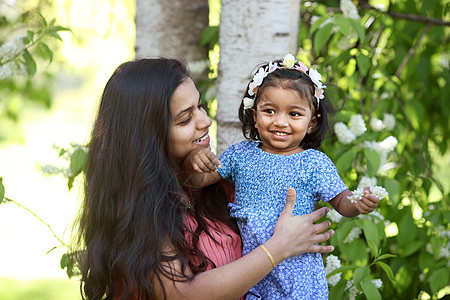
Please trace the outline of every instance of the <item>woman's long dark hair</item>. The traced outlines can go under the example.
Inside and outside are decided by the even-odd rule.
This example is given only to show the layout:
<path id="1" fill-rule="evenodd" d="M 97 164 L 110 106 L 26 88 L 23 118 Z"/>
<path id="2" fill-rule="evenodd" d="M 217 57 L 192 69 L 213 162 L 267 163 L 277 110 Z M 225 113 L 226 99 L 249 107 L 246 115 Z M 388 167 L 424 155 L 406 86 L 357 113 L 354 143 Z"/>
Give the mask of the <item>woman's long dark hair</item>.
<path id="1" fill-rule="evenodd" d="M 183 268 L 189 265 L 195 273 L 204 270 L 211 261 L 200 251 L 191 248 L 184 235 L 187 228 L 184 221 L 186 213 L 190 213 L 200 226 L 193 234 L 195 244 L 200 233 L 208 230 L 202 216 L 228 224 L 232 224 L 227 215 L 227 199 L 217 185 L 199 193 L 193 211 L 182 200 L 182 195 L 193 195 L 184 191 L 178 180 L 179 169 L 170 154 L 169 140 L 171 121 L 170 101 L 175 90 L 189 75 L 183 64 L 173 59 L 156 58 L 126 62 L 117 68 L 105 87 L 92 133 L 86 169 L 84 201 L 80 212 L 78 242 L 84 250 L 80 260 L 81 276 L 81 291 L 84 299 L 112 299 L 121 294 L 120 300 L 135 297 L 142 299 L 154 298 L 154 280 L 166 276 L 174 280 L 190 280 L 193 276 L 179 276 L 162 267 L 162 263 L 179 259 Z M 203 264 L 194 267 L 188 259 L 192 256 L 198 257 Z M 174 247 L 175 253 L 169 254 L 162 251 L 168 243 Z"/>

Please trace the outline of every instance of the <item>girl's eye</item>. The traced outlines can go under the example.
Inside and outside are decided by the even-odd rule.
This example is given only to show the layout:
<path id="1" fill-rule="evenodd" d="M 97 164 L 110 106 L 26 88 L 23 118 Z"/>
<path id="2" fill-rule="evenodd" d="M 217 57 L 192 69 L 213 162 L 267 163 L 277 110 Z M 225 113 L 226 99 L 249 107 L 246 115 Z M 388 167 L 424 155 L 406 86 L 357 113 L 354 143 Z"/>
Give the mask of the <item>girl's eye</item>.
<path id="1" fill-rule="evenodd" d="M 267 109 L 264 111 L 268 114 L 273 114 L 274 112 L 275 111 L 271 109 Z"/>
<path id="2" fill-rule="evenodd" d="M 292 117 L 298 117 L 301 115 L 299 113 L 295 112 L 291 112 L 290 115 Z"/>

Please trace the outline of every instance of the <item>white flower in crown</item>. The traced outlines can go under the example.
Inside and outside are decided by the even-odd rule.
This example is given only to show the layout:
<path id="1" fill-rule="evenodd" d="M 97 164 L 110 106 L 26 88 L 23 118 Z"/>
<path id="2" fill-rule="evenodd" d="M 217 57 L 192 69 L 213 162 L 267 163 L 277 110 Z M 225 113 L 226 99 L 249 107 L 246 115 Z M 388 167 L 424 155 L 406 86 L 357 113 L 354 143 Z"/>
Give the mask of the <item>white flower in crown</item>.
<path id="1" fill-rule="evenodd" d="M 250 109 L 253 108 L 254 102 L 255 100 L 251 98 L 245 97 L 243 100 L 244 107 L 245 111 L 246 109 Z"/>
<path id="2" fill-rule="evenodd" d="M 282 64 L 285 67 L 290 69 L 294 67 L 294 65 L 297 61 L 293 55 L 291 54 L 287 54 L 284 58 Z"/>
<path id="3" fill-rule="evenodd" d="M 322 77 L 320 73 L 315 69 L 310 69 L 309 72 L 309 76 L 312 81 L 319 89 L 324 87 L 326 86 L 323 86 L 321 81 L 322 79 Z"/>
<path id="4" fill-rule="evenodd" d="M 255 74 L 253 78 L 253 82 L 256 86 L 260 86 L 263 80 L 267 75 L 268 73 L 266 72 L 264 68 L 260 67 L 257 73 Z"/>
<path id="5" fill-rule="evenodd" d="M 324 98 L 324 92 L 323 88 L 320 88 L 316 87 L 315 90 L 315 95 L 314 95 L 318 102 L 320 102 L 318 101 Z"/>
<path id="6" fill-rule="evenodd" d="M 254 95 L 257 89 L 258 85 L 257 85 L 252 81 L 251 83 L 250 81 L 248 92 L 249 95 L 252 96 Z"/>
<path id="7" fill-rule="evenodd" d="M 275 61 L 275 63 L 272 63 L 272 61 L 270 61 L 268 67 L 268 73 L 271 73 L 277 69 L 278 69 L 279 66 L 278 65 Z"/>

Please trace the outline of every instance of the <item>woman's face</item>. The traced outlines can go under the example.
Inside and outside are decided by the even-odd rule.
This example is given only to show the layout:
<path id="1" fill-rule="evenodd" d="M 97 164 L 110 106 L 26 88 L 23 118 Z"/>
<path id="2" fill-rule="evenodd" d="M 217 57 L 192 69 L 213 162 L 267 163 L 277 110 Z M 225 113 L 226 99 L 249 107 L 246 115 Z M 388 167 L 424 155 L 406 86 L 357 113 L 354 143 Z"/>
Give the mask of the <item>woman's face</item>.
<path id="1" fill-rule="evenodd" d="M 172 97 L 170 105 L 172 117 L 170 136 L 171 152 L 175 161 L 180 165 L 191 150 L 201 147 L 209 147 L 210 139 L 208 133 L 209 128 L 212 123 L 206 112 L 201 105 L 200 94 L 191 78 L 187 78 L 184 82 L 177 87 Z"/>

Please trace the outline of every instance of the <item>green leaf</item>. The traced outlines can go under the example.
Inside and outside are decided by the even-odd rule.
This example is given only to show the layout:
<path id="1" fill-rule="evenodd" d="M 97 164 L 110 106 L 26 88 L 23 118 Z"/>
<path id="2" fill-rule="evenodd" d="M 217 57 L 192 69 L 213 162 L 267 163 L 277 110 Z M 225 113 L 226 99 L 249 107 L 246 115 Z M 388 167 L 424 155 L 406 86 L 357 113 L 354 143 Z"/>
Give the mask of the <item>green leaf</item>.
<path id="1" fill-rule="evenodd" d="M 380 255 L 377 259 L 378 260 L 380 260 L 388 258 L 397 257 L 396 255 L 390 254 L 382 254 L 384 255 Z"/>
<path id="2" fill-rule="evenodd" d="M 373 242 L 373 243 L 376 248 L 376 250 L 379 246 L 380 238 L 379 239 L 378 229 L 375 223 L 367 219 L 364 219 L 363 228 L 362 227 L 365 236 L 368 242 L 370 248 L 370 246 L 369 241 Z"/>
<path id="3" fill-rule="evenodd" d="M 367 278 L 370 273 L 370 271 L 368 267 L 366 266 L 362 267 L 359 267 L 354 273 L 353 277 L 355 286 L 358 290 L 362 290 L 361 286 L 361 282 L 366 278 Z"/>
<path id="4" fill-rule="evenodd" d="M 368 240 L 368 245 L 371 252 L 373 256 L 373 257 L 377 258 L 378 254 L 378 249 L 376 245 L 372 240 Z"/>
<path id="5" fill-rule="evenodd" d="M 70 168 L 73 177 L 77 176 L 84 168 L 87 155 L 85 151 L 81 149 L 76 149 L 72 154 L 70 160 Z"/>
<path id="6" fill-rule="evenodd" d="M 401 257 L 405 257 L 409 256 L 413 254 L 421 248 L 425 242 L 425 241 L 418 240 L 408 244 L 408 247 L 404 248 L 404 250 L 405 251 L 401 252 Z"/>
<path id="7" fill-rule="evenodd" d="M 348 281 L 342 278 L 330 291 L 329 295 L 329 299 L 342 299 L 343 294 L 344 294 L 347 282 Z"/>
<path id="8" fill-rule="evenodd" d="M 383 185 L 389 194 L 389 199 L 393 202 L 393 206 L 396 207 L 398 202 L 399 202 L 400 196 L 400 185 L 398 181 L 394 179 L 385 177 L 383 181 Z"/>
<path id="9" fill-rule="evenodd" d="M 364 148 L 364 154 L 366 158 L 369 178 L 370 177 L 374 177 L 377 173 L 380 167 L 380 165 L 381 161 L 380 156 L 376 150 L 369 148 Z"/>
<path id="10" fill-rule="evenodd" d="M 44 27 L 47 27 L 48 25 L 47 21 L 46 20 L 40 12 L 38 12 L 38 14 L 40 17 L 43 23 Z"/>
<path id="11" fill-rule="evenodd" d="M 353 147 L 347 151 L 340 156 L 336 162 L 336 167 L 339 173 L 341 173 L 345 172 L 351 168 L 352 164 L 355 159 L 358 152 L 358 148 Z"/>
<path id="12" fill-rule="evenodd" d="M 433 236 L 430 238 L 430 242 L 433 254 L 436 259 L 438 258 L 441 251 L 441 240 L 435 236 Z"/>
<path id="13" fill-rule="evenodd" d="M 381 267 L 388 277 L 392 282 L 395 282 L 395 279 L 392 271 L 390 267 L 386 263 L 379 261 L 375 262 Z"/>
<path id="14" fill-rule="evenodd" d="M 213 48 L 218 42 L 219 36 L 219 26 L 207 26 L 202 32 L 200 38 L 200 46 L 208 45 L 209 48 Z"/>
<path id="15" fill-rule="evenodd" d="M 339 28 L 339 30 L 344 36 L 348 36 L 350 33 L 351 24 L 350 23 L 348 19 L 339 14 L 338 14 L 336 15 L 335 16 L 335 20 L 336 24 Z"/>
<path id="16" fill-rule="evenodd" d="M 23 56 L 25 60 L 25 64 L 27 72 L 29 75 L 33 75 L 36 73 L 37 67 L 35 62 L 33 58 L 27 49 L 25 49 L 23 53 Z"/>
<path id="17" fill-rule="evenodd" d="M 4 178 L 0 177 L 0 205 L 3 202 L 5 193 L 5 188 L 2 181 L 3 179 Z"/>
<path id="18" fill-rule="evenodd" d="M 371 59 L 367 56 L 361 53 L 360 52 L 356 59 L 358 67 L 361 72 L 362 75 L 366 76 L 371 66 Z"/>
<path id="19" fill-rule="evenodd" d="M 334 24 L 328 24 L 318 29 L 314 36 L 314 48 L 316 55 L 319 55 L 320 51 L 327 42 L 331 35 Z"/>
<path id="20" fill-rule="evenodd" d="M 362 280 L 361 285 L 363 291 L 365 295 L 368 300 L 380 300 L 382 299 L 380 294 L 376 287 L 375 286 L 369 278 L 364 278 L 366 279 Z"/>
<path id="21" fill-rule="evenodd" d="M 63 269 L 71 265 L 71 261 L 68 254 L 66 253 L 64 253 L 61 258 L 60 261 L 60 265 L 61 269 Z"/>
<path id="22" fill-rule="evenodd" d="M 448 284 L 449 280 L 449 271 L 445 268 L 441 268 L 432 274 L 430 278 L 430 286 L 433 292 L 433 294 L 437 294 L 437 292 L 438 292 Z"/>
<path id="23" fill-rule="evenodd" d="M 49 61 L 49 63 L 51 63 L 53 58 L 53 51 L 51 51 L 47 44 L 43 43 L 44 42 L 39 42 L 37 46 L 39 51 L 45 56 L 46 56 Z"/>
<path id="24" fill-rule="evenodd" d="M 326 276 L 329 277 L 334 275 L 338 273 L 344 272 L 349 270 L 353 270 L 359 267 L 357 266 L 352 265 L 350 266 L 345 266 L 335 269 Z"/>
<path id="25" fill-rule="evenodd" d="M 364 26 L 363 26 L 356 20 L 350 19 L 346 19 L 349 20 L 351 26 L 356 32 L 358 36 L 362 43 L 365 41 L 365 30 Z"/>
<path id="26" fill-rule="evenodd" d="M 314 22 L 311 26 L 309 34 L 312 35 L 320 26 L 326 19 L 329 19 L 325 17 L 321 17 L 321 18 Z"/>
<path id="27" fill-rule="evenodd" d="M 29 30 L 27 30 L 27 36 L 24 40 L 24 43 L 27 44 L 33 41 L 34 35 L 35 33 L 33 31 Z"/>

